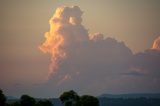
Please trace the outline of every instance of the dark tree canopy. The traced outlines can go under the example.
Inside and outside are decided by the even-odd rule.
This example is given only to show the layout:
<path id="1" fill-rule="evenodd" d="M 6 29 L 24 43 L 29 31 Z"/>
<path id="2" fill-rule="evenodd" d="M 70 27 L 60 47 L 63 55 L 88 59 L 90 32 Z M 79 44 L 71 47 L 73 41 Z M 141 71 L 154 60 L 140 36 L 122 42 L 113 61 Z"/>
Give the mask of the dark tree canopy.
<path id="1" fill-rule="evenodd" d="M 89 95 L 85 95 L 80 97 L 75 91 L 71 90 L 66 92 L 64 92 L 61 96 L 60 94 L 60 99 L 62 102 L 64 106 L 99 106 L 99 100 L 95 97 Z M 44 99 L 36 99 L 36 100 L 32 97 L 28 95 L 22 95 L 20 99 L 18 100 L 13 101 L 15 102 L 6 103 L 6 99 L 4 94 L 3 93 L 1 89 L 0 91 L 0 106 L 53 106 L 52 102 L 50 100 Z"/>
<path id="2" fill-rule="evenodd" d="M 80 98 L 76 92 L 72 90 L 71 90 L 67 92 L 64 92 L 60 97 L 60 99 L 64 105 L 65 106 L 78 106 L 79 100 Z"/>
<path id="3" fill-rule="evenodd" d="M 42 100 L 38 101 L 36 106 L 52 106 L 54 105 L 50 102 L 52 101 L 46 100 Z"/>
<path id="4" fill-rule="evenodd" d="M 97 98 L 92 96 L 86 95 L 85 95 L 80 98 L 80 102 L 81 106 L 99 106 L 99 102 Z"/>
<path id="5" fill-rule="evenodd" d="M 17 101 L 15 103 L 14 101 L 11 105 L 10 103 L 10 106 L 21 106 L 19 102 Z"/>
<path id="6" fill-rule="evenodd" d="M 6 99 L 5 95 L 4 95 L 2 90 L 0 88 L 0 106 L 5 106 Z"/>
<path id="7" fill-rule="evenodd" d="M 72 90 L 71 91 L 65 92 L 60 96 L 60 99 L 64 105 L 65 106 L 99 106 L 99 100 L 95 97 L 87 95 L 86 95 L 79 97 L 77 93 Z"/>
<path id="8" fill-rule="evenodd" d="M 34 98 L 27 95 L 22 95 L 20 99 L 20 102 L 21 106 L 35 106 L 36 102 Z"/>

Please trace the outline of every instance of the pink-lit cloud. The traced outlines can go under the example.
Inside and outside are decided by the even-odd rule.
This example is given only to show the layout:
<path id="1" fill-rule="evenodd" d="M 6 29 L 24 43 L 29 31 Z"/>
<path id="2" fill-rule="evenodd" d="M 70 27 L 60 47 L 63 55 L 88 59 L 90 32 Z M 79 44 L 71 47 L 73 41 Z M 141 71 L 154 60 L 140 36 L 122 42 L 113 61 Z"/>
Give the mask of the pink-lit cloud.
<path id="1" fill-rule="evenodd" d="M 159 38 L 154 41 L 153 48 L 145 51 L 141 53 L 133 54 L 131 50 L 126 46 L 124 42 L 120 42 L 113 38 L 107 37 L 106 39 L 103 34 L 97 33 L 93 34 L 89 34 L 85 27 L 81 24 L 82 20 L 81 16 L 83 12 L 82 12 L 78 6 L 67 7 L 63 6 L 58 8 L 53 16 L 50 20 L 50 31 L 46 33 L 45 38 L 45 42 L 40 46 L 41 50 L 50 54 L 51 54 L 51 69 L 50 69 L 48 82 L 50 89 L 57 90 L 61 92 L 65 90 L 72 89 L 80 91 L 78 92 L 95 94 L 109 91 L 116 92 L 120 92 L 115 88 L 119 88 L 120 91 L 125 92 L 127 88 L 128 92 L 140 91 L 138 92 L 144 91 L 148 92 L 149 91 L 159 91 L 160 88 L 159 79 L 160 74 L 158 70 L 160 70 L 160 52 L 152 49 L 159 49 Z"/>
<path id="2" fill-rule="evenodd" d="M 160 36 L 154 40 L 152 47 L 152 49 L 159 50 L 160 50 Z"/>

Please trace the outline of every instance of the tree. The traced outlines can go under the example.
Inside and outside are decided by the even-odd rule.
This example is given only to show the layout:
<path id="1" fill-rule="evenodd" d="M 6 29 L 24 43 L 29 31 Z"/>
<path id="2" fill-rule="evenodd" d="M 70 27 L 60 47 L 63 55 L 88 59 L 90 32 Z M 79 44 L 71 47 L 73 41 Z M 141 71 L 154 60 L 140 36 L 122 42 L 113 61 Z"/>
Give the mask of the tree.
<path id="1" fill-rule="evenodd" d="M 21 106 L 35 106 L 36 102 L 34 98 L 27 95 L 22 95 L 20 99 L 20 102 Z"/>
<path id="2" fill-rule="evenodd" d="M 99 106 L 99 102 L 97 98 L 92 96 L 86 95 L 82 96 L 80 99 L 80 103 L 81 105 L 79 106 Z"/>
<path id="3" fill-rule="evenodd" d="M 2 90 L 0 88 L 0 106 L 5 106 L 6 99 L 5 95 L 4 95 Z"/>
<path id="4" fill-rule="evenodd" d="M 12 106 L 21 106 L 19 102 L 17 101 L 16 101 L 11 104 L 9 105 Z"/>
<path id="5" fill-rule="evenodd" d="M 50 102 L 52 101 L 46 100 L 42 100 L 38 101 L 36 106 L 52 106 L 54 105 Z"/>
<path id="6" fill-rule="evenodd" d="M 79 106 L 79 100 L 80 98 L 76 92 L 72 90 L 71 90 L 67 92 L 64 92 L 60 97 L 60 99 L 64 105 L 65 106 Z"/>

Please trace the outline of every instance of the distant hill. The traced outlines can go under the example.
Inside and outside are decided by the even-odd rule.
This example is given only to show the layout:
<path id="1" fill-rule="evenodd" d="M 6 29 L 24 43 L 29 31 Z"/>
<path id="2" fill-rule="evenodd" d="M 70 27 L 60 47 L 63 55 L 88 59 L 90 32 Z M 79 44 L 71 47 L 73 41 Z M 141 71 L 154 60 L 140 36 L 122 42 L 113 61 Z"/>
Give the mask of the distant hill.
<path id="1" fill-rule="evenodd" d="M 6 96 L 7 100 L 14 100 L 19 99 L 13 96 Z"/>
<path id="2" fill-rule="evenodd" d="M 99 100 L 100 106 L 160 106 L 160 98 L 111 98 L 101 97 L 103 98 L 99 98 Z"/>
<path id="3" fill-rule="evenodd" d="M 155 94 L 153 93 L 154 94 L 150 93 L 135 93 L 131 94 L 103 94 L 97 97 L 100 98 L 104 97 L 109 98 L 144 98 L 142 97 L 147 98 L 160 98 L 160 93 Z"/>

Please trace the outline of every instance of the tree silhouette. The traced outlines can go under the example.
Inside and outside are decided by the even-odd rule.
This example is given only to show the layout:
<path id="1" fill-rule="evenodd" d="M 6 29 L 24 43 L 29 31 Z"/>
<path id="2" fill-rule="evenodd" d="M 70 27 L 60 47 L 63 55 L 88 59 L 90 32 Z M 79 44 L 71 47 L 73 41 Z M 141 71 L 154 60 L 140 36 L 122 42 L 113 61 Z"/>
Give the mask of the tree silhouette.
<path id="1" fill-rule="evenodd" d="M 79 97 L 77 93 L 72 90 L 71 91 L 65 92 L 60 96 L 60 99 L 64 105 L 65 106 L 99 106 L 99 100 L 95 97 L 88 95 L 86 95 Z"/>
<path id="2" fill-rule="evenodd" d="M 14 102 L 8 106 L 21 106 L 19 102 L 17 101 Z"/>
<path id="3" fill-rule="evenodd" d="M 64 92 L 60 97 L 60 99 L 64 105 L 65 106 L 79 106 L 79 100 L 80 98 L 76 92 L 72 90 L 71 90 L 67 92 Z"/>
<path id="4" fill-rule="evenodd" d="M 46 100 L 42 100 L 38 101 L 36 106 L 52 106 L 54 105 L 50 102 L 52 101 Z"/>
<path id="5" fill-rule="evenodd" d="M 0 88 L 0 106 L 5 106 L 6 99 L 5 95 L 4 95 L 2 90 Z"/>
<path id="6" fill-rule="evenodd" d="M 92 96 L 86 95 L 85 95 L 80 98 L 80 102 L 81 106 L 99 106 L 99 102 L 97 98 Z"/>
<path id="7" fill-rule="evenodd" d="M 20 99 L 20 102 L 21 106 L 35 106 L 36 102 L 35 99 L 27 95 L 22 95 Z"/>

